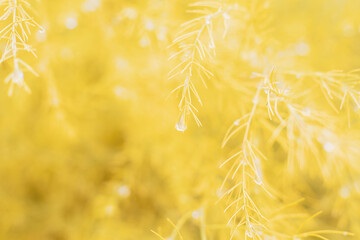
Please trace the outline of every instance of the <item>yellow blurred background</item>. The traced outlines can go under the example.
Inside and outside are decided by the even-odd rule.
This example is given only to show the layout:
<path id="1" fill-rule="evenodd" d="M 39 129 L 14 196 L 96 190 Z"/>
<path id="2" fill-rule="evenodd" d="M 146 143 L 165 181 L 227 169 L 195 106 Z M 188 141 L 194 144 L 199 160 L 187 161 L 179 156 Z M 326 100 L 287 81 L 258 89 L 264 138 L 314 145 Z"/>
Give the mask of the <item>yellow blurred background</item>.
<path id="1" fill-rule="evenodd" d="M 26 60 L 40 76 L 37 77 L 24 70 L 24 79 L 31 90 L 31 95 L 15 85 L 13 97 L 8 96 L 8 84 L 0 84 L 0 240 L 133 240 L 160 239 L 151 229 L 168 240 L 182 239 L 179 234 L 171 234 L 174 228 L 168 219 L 176 225 L 179 220 L 185 219 L 180 230 L 184 239 L 231 239 L 223 202 L 218 203 L 219 189 L 227 173 L 218 166 L 235 151 L 238 141 L 232 141 L 222 150 L 221 144 L 228 129 L 236 119 L 250 111 L 258 80 L 251 77 L 255 73 L 264 74 L 274 65 L 278 81 L 284 81 L 294 89 L 294 97 L 291 101 L 311 109 L 322 117 L 320 122 L 310 120 L 311 131 L 298 131 L 297 144 L 308 136 L 314 143 L 295 150 L 296 160 L 307 166 L 290 171 L 287 164 L 287 154 L 292 145 L 287 143 L 287 132 L 281 132 L 278 141 L 269 141 L 280 122 L 269 120 L 265 102 L 253 119 L 252 139 L 268 159 L 262 163 L 264 178 L 276 194 L 271 201 L 257 195 L 258 189 L 253 190 L 254 197 L 268 216 L 272 216 L 274 210 L 301 200 L 279 217 L 270 217 L 269 222 L 281 221 L 273 228 L 285 230 L 290 237 L 303 222 L 305 230 L 324 229 L 353 232 L 356 236 L 326 235 L 329 239 L 360 239 L 360 140 L 359 110 L 351 97 L 347 98 L 349 109 L 334 111 L 313 80 L 333 70 L 348 72 L 360 67 L 360 0 L 293 0 L 253 1 L 241 0 L 217 1 L 236 10 L 229 12 L 228 34 L 223 39 L 223 19 L 214 20 L 215 56 L 205 61 L 214 76 L 206 80 L 207 89 L 197 79 L 196 87 L 203 103 L 202 107 L 197 103 L 202 127 L 198 127 L 193 119 L 188 116 L 186 132 L 178 132 L 175 128 L 179 114 L 178 105 L 181 93 L 169 94 L 173 89 L 180 85 L 181 79 L 168 79 L 168 72 L 178 63 L 167 59 L 176 52 L 176 47 L 168 47 L 181 31 L 181 24 L 196 17 L 198 13 L 187 12 L 195 1 L 173 0 L 29 0 L 31 7 L 26 10 L 46 31 L 31 27 L 30 43 L 36 50 L 36 58 L 25 51 L 19 51 L 19 58 Z M 11 60 L 1 63 L 0 79 L 5 79 L 13 67 Z M 338 108 L 342 101 L 341 89 L 334 85 L 334 105 Z M 270 240 L 291 238 L 265 232 L 261 239 Z M 305 220 L 319 211 L 323 213 L 309 221 Z M 1 51 L 6 48 L 6 39 L 1 39 Z M 7 1 L 1 1 L 0 8 L 5 9 Z M 312 236 L 292 239 L 317 239 Z M 240 233 L 234 239 L 246 239 Z M 311 154 L 318 150 L 317 157 Z"/>

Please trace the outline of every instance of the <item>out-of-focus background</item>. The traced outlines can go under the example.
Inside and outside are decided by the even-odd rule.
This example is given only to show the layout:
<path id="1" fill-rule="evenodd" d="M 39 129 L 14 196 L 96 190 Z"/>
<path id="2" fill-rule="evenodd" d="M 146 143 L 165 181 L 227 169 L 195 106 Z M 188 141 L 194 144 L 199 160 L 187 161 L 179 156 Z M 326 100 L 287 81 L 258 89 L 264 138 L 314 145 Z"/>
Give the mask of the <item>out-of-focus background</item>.
<path id="1" fill-rule="evenodd" d="M 190 217 L 183 229 L 184 239 L 202 239 L 199 214 L 208 206 L 206 223 L 210 225 L 206 231 L 207 239 L 230 239 L 221 203 L 215 204 L 225 173 L 217 167 L 232 151 L 221 149 L 221 143 L 229 126 L 251 106 L 252 95 L 237 89 L 250 83 L 252 72 L 263 73 L 266 64 L 283 69 L 301 72 L 325 72 L 335 70 L 349 71 L 360 67 L 360 2 L 356 0 L 294 0 L 254 1 L 227 1 L 231 5 L 245 6 L 248 15 L 232 12 L 227 36 L 223 40 L 221 31 L 216 36 L 216 56 L 212 61 L 210 67 L 215 76 L 207 81 L 207 89 L 199 84 L 198 90 L 204 104 L 198 114 L 203 126 L 199 128 L 191 119 L 185 132 L 176 131 L 178 94 L 168 95 L 179 83 L 177 79 L 168 80 L 168 71 L 177 64 L 167 60 L 175 50 L 168 47 L 181 29 L 180 24 L 197 16 L 187 11 L 193 1 L 173 0 L 48 0 L 28 1 L 32 7 L 27 11 L 46 31 L 33 30 L 29 41 L 36 50 L 37 59 L 25 52 L 18 53 L 40 74 L 38 78 L 25 71 L 24 78 L 33 93 L 29 94 L 20 88 L 15 88 L 13 96 L 8 96 L 8 85 L 1 83 L 0 88 L 0 240 L 111 240 L 160 239 L 151 229 L 168 238 L 174 227 L 166 219 L 176 223 L 190 212 Z M 346 112 L 334 113 L 324 100 L 324 111 L 330 112 L 335 121 L 329 122 L 334 132 L 349 137 L 353 155 L 332 145 L 329 156 L 348 163 L 337 175 L 330 174 L 323 178 L 317 176 L 316 164 L 307 155 L 303 157 L 311 160 L 309 169 L 286 175 L 285 154 L 278 146 L 267 146 L 267 139 L 272 135 L 260 129 L 257 133 L 260 147 L 276 164 L 264 164 L 264 173 L 269 182 L 286 197 L 285 205 L 300 198 L 305 198 L 298 208 L 310 216 L 319 211 L 324 212 L 306 226 L 310 229 L 332 229 L 348 231 L 359 235 L 345 239 L 358 239 L 360 232 L 360 176 L 357 171 L 360 145 L 358 113 L 351 113 L 352 129 L 345 127 Z M 3 80 L 12 69 L 11 63 L 5 61 L 1 66 L 0 76 Z M 310 83 L 297 91 L 306 93 L 312 87 Z M 258 120 L 264 129 L 273 128 Z M 284 176 L 289 176 L 293 180 L 284 181 Z M 2 40 L 1 49 L 5 48 L 6 41 Z M 333 239 L 343 239 L 337 235 Z"/>

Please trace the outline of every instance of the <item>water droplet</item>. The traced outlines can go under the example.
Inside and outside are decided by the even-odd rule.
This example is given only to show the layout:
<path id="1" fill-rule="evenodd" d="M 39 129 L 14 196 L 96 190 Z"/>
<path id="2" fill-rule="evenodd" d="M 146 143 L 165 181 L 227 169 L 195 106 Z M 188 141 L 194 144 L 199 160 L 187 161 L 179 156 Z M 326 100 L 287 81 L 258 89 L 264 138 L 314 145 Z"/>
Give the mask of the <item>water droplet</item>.
<path id="1" fill-rule="evenodd" d="M 42 42 L 46 41 L 47 35 L 45 30 L 44 29 L 40 29 L 36 34 L 36 37 L 37 41 Z"/>
<path id="2" fill-rule="evenodd" d="M 247 237 L 252 238 L 253 238 L 253 236 L 252 232 L 251 232 L 248 230 L 246 230 L 245 233 Z"/>
<path id="3" fill-rule="evenodd" d="M 200 215 L 200 212 L 198 211 L 193 211 L 192 213 L 192 217 L 195 219 L 199 219 Z"/>
<path id="4" fill-rule="evenodd" d="M 212 40 L 209 44 L 209 48 L 212 49 L 216 48 L 215 47 L 215 45 L 213 41 Z"/>
<path id="5" fill-rule="evenodd" d="M 238 126 L 240 122 L 240 120 L 238 119 L 234 121 L 234 125 Z"/>
<path id="6" fill-rule="evenodd" d="M 30 49 L 30 45 L 26 44 L 24 44 L 24 49 L 29 52 L 31 48 Z"/>
<path id="7" fill-rule="evenodd" d="M 210 24 L 211 22 L 211 17 L 209 15 L 206 19 L 206 24 Z"/>
<path id="8" fill-rule="evenodd" d="M 335 149 L 335 147 L 333 143 L 329 142 L 325 142 L 323 145 L 324 150 L 329 153 L 333 152 Z"/>
<path id="9" fill-rule="evenodd" d="M 23 85 L 24 81 L 24 75 L 22 71 L 18 69 L 14 71 L 13 80 L 12 80 L 14 84 L 21 85 Z"/>
<path id="10" fill-rule="evenodd" d="M 176 126 L 176 130 L 183 132 L 187 129 L 186 120 L 185 111 L 181 116 L 178 122 L 177 121 L 175 128 Z"/>
<path id="11" fill-rule="evenodd" d="M 257 185 L 261 185 L 262 184 L 262 180 L 258 175 L 254 181 Z"/>

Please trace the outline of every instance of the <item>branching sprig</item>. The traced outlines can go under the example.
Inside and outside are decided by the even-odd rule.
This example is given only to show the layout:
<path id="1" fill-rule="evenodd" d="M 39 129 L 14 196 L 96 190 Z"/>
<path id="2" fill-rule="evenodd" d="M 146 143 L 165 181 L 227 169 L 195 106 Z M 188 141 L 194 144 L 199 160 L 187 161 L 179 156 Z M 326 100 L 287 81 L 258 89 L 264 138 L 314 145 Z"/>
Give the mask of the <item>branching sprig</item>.
<path id="1" fill-rule="evenodd" d="M 5 79 L 5 83 L 9 83 L 10 85 L 8 92 L 9 96 L 13 95 L 14 86 L 16 85 L 21 88 L 30 93 L 30 89 L 24 79 L 24 71 L 29 71 L 38 77 L 38 75 L 31 66 L 20 58 L 18 53 L 21 51 L 26 51 L 32 53 L 35 57 L 36 55 L 33 48 L 28 44 L 29 36 L 31 32 L 30 28 L 36 27 L 43 31 L 44 29 L 26 12 L 25 8 L 29 8 L 30 4 L 24 0 L 1 0 L 0 5 L 4 7 L 4 14 L 0 17 L 0 21 L 8 23 L 0 32 L 0 38 L 6 41 L 6 46 L 1 58 L 1 62 L 3 62 L 12 59 L 13 63 L 13 70 Z"/>
<path id="2" fill-rule="evenodd" d="M 253 106 L 251 112 L 242 118 L 235 121 L 233 125 L 229 130 L 224 140 L 223 147 L 233 135 L 239 131 L 244 130 L 243 140 L 241 146 L 241 150 L 223 162 L 220 168 L 232 161 L 233 163 L 225 178 L 221 189 L 223 189 L 226 183 L 230 181 L 232 182 L 231 187 L 224 193 L 220 199 L 227 197 L 229 203 L 224 212 L 231 211 L 232 215 L 227 223 L 232 227 L 231 240 L 235 234 L 239 234 L 240 227 L 244 227 L 244 239 L 262 239 L 261 235 L 263 230 L 268 230 L 263 223 L 268 221 L 254 201 L 251 196 L 251 194 L 254 184 L 261 187 L 266 192 L 270 194 L 264 185 L 261 167 L 261 159 L 266 159 L 264 155 L 257 149 L 255 145 L 250 142 L 249 135 L 250 128 L 259 100 L 259 95 L 262 88 L 259 86 L 253 101 Z"/>
<path id="3" fill-rule="evenodd" d="M 193 220 L 194 220 L 194 217 L 199 219 L 198 224 L 197 222 L 200 232 L 201 236 L 200 240 L 205 240 L 207 239 L 206 234 L 205 211 L 205 207 L 203 205 L 200 209 L 196 210 L 196 214 L 193 213 L 195 212 L 189 212 L 183 215 L 176 223 L 172 222 L 168 217 L 167 221 L 172 225 L 173 229 L 173 230 L 170 235 L 166 238 L 157 232 L 153 230 L 150 231 L 152 232 L 161 239 L 164 240 L 174 240 L 177 236 L 180 240 L 184 240 L 184 239 L 181 233 L 181 230 L 188 221 Z"/>
<path id="4" fill-rule="evenodd" d="M 263 74 L 253 73 L 253 76 L 264 79 L 263 86 L 266 97 L 266 103 L 269 119 L 276 122 L 274 118 L 275 116 L 279 120 L 279 124 L 273 131 L 269 141 L 271 145 L 276 139 L 287 152 L 288 158 L 288 167 L 290 172 L 294 172 L 295 166 L 299 166 L 302 170 L 307 164 L 306 158 L 304 154 L 309 153 L 313 156 L 317 163 L 319 168 L 322 172 L 325 175 L 329 174 L 329 165 L 327 161 L 322 161 L 321 152 L 318 147 L 324 144 L 329 144 L 320 141 L 322 132 L 330 126 L 323 125 L 325 122 L 329 122 L 330 119 L 328 115 L 319 110 L 311 109 L 301 105 L 294 96 L 294 92 L 290 90 L 295 86 L 288 87 L 285 83 L 276 80 L 274 69 L 273 67 L 269 74 Z M 281 132 L 284 131 L 286 141 L 280 139 Z M 325 145 L 325 151 L 327 150 Z"/>
<path id="5" fill-rule="evenodd" d="M 272 135 L 269 140 L 270 145 L 277 140 L 287 153 L 289 171 L 293 172 L 295 165 L 303 169 L 312 163 L 304 154 L 310 154 L 317 164 L 319 169 L 324 176 L 328 176 L 340 167 L 346 167 L 350 162 L 344 161 L 345 153 L 342 158 L 336 159 L 328 155 L 336 156 L 340 153 L 339 140 L 339 136 L 332 132 L 332 117 L 324 112 L 326 109 L 309 108 L 301 104 L 301 101 L 293 90 L 297 89 L 303 80 L 317 83 L 313 89 L 309 89 L 305 93 L 309 93 L 319 86 L 322 90 L 323 94 L 330 105 L 337 113 L 346 105 L 349 128 L 350 126 L 350 103 L 355 108 L 359 106 L 359 85 L 360 77 L 357 69 L 347 73 L 340 71 L 334 71 L 326 73 L 317 72 L 311 73 L 285 72 L 278 71 L 279 77 L 275 74 L 273 69 L 269 77 L 261 74 L 253 74 L 257 77 L 264 78 L 264 91 L 266 95 L 266 103 L 270 120 L 274 120 L 275 115 L 279 121 L 278 126 L 273 130 Z M 277 78 L 286 80 L 292 83 L 291 87 L 286 86 L 284 82 L 277 80 Z M 317 101 L 317 99 L 311 98 L 312 94 L 307 94 L 307 98 L 312 102 Z M 281 135 L 283 129 L 285 134 Z M 297 83 L 293 83 L 294 79 Z"/>
<path id="6" fill-rule="evenodd" d="M 327 73 L 318 73 L 320 72 L 315 73 L 315 79 L 321 87 L 321 90 L 331 106 L 334 107 L 333 103 L 332 101 L 336 100 L 340 100 L 340 104 L 339 109 L 340 111 L 344 106 L 346 101 L 352 100 L 359 110 L 360 108 L 360 92 L 355 88 L 359 87 L 360 81 L 360 75 L 358 74 L 359 70 L 358 69 L 352 71 L 348 73 L 345 73 L 341 71 L 335 71 Z"/>
<path id="7" fill-rule="evenodd" d="M 354 103 L 357 108 L 360 109 L 360 73 L 359 75 L 360 69 L 356 69 L 348 72 L 341 71 L 319 72 L 308 73 L 292 72 L 285 72 L 285 74 L 290 75 L 296 76 L 300 79 L 305 78 L 311 79 L 318 84 L 326 100 L 335 112 L 339 113 L 345 106 L 349 107 L 350 102 Z"/>
<path id="8" fill-rule="evenodd" d="M 232 229 L 231 239 L 242 231 L 244 235 L 243 239 L 263 239 L 263 232 L 276 236 L 282 239 L 301 239 L 309 237 L 313 237 L 321 239 L 328 239 L 322 234 L 339 234 L 352 235 L 346 232 L 328 230 L 299 233 L 292 235 L 276 232 L 269 228 L 268 224 L 269 220 L 264 215 L 261 210 L 262 208 L 257 205 L 253 199 L 252 193 L 254 189 L 260 187 L 267 194 L 271 195 L 263 181 L 261 166 L 261 161 L 267 159 L 251 141 L 249 134 L 256 110 L 262 111 L 261 105 L 266 103 L 268 115 L 271 120 L 276 115 L 280 121 L 279 127 L 274 132 L 272 139 L 276 137 L 283 128 L 287 128 L 288 147 L 288 156 L 290 165 L 294 164 L 295 160 L 295 154 L 294 150 L 299 149 L 296 153 L 300 155 L 299 159 L 306 159 L 302 154 L 307 150 L 311 151 L 319 162 L 320 160 L 320 153 L 317 148 L 317 141 L 316 137 L 322 128 L 321 121 L 321 116 L 311 115 L 300 106 L 293 103 L 289 94 L 289 88 L 285 87 L 279 87 L 280 83 L 275 81 L 274 72 L 274 68 L 267 74 L 254 74 L 261 79 L 255 95 L 252 101 L 253 105 L 251 111 L 235 121 L 228 131 L 223 142 L 223 147 L 236 134 L 243 132 L 243 138 L 240 150 L 222 163 L 220 168 L 232 162 L 230 169 L 225 177 L 221 190 L 228 182 L 229 186 L 220 199 L 227 198 L 228 205 L 225 209 L 225 212 L 231 212 L 231 216 L 228 222 Z M 329 169 L 320 162 L 318 166 L 326 171 Z M 279 109 L 278 102 L 283 102 L 283 108 Z M 264 92 L 266 96 L 260 99 L 260 94 Z M 311 122 L 318 122 L 318 125 L 312 125 Z M 302 161 L 299 165 L 305 165 Z"/>
<path id="9" fill-rule="evenodd" d="M 205 80 L 213 76 L 213 73 L 205 67 L 207 60 L 212 58 L 215 54 L 214 25 L 214 20 L 219 17 L 223 19 L 224 23 L 224 38 L 227 31 L 230 16 L 228 13 L 231 9 L 224 6 L 221 2 L 215 1 L 201 1 L 190 5 L 193 7 L 201 7 L 198 9 L 189 11 L 197 14 L 201 14 L 201 16 L 184 23 L 178 37 L 174 39 L 172 45 L 177 45 L 179 50 L 168 59 L 176 59 L 180 61 L 169 73 L 169 79 L 176 78 L 181 79 L 183 83 L 179 86 L 175 88 L 172 92 L 179 90 L 181 91 L 181 98 L 178 106 L 179 110 L 179 118 L 176 124 L 176 129 L 179 131 L 185 131 L 187 127 L 187 118 L 189 114 L 193 116 L 197 124 L 201 127 L 201 123 L 196 114 L 198 111 L 193 102 L 194 97 L 201 106 L 202 102 L 196 88 L 197 80 L 199 80 L 206 86 Z"/>

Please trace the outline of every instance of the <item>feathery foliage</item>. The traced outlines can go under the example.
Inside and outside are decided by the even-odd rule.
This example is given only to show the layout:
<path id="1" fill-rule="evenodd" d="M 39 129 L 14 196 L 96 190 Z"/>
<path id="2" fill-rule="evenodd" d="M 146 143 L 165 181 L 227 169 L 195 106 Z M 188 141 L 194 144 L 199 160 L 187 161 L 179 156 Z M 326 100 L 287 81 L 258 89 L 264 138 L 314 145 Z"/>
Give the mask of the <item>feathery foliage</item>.
<path id="1" fill-rule="evenodd" d="M 317 1 L 243 0 L 70 0 L 54 1 L 0 0 L 0 21 L 2 61 L 0 74 L 7 84 L 0 88 L 0 213 L 0 240 L 51 240 L 102 240 L 107 239 L 140 240 L 356 240 L 360 234 L 360 120 L 360 90 L 359 51 L 360 31 L 359 0 L 321 0 Z"/>

